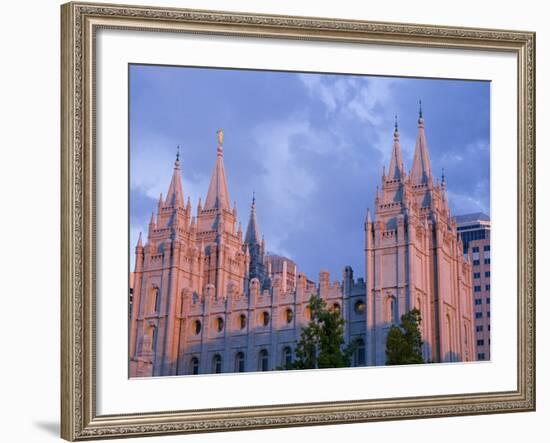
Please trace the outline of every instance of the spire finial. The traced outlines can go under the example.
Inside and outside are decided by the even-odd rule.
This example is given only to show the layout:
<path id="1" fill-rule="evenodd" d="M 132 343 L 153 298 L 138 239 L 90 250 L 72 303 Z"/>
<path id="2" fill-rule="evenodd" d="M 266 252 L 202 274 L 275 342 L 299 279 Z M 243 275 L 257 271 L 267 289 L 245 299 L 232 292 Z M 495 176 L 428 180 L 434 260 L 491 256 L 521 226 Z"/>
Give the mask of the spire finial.
<path id="1" fill-rule="evenodd" d="M 398 117 L 399 116 L 395 115 L 395 130 L 397 133 L 398 129 Z"/>
<path id="2" fill-rule="evenodd" d="M 441 182 L 444 186 L 445 182 L 445 171 L 443 167 L 442 166 L 441 175 Z"/>
<path id="3" fill-rule="evenodd" d="M 223 146 L 224 134 L 222 128 L 219 128 L 217 132 L 216 131 L 218 138 L 218 147 L 217 149 L 218 155 L 223 155 Z"/>
<path id="4" fill-rule="evenodd" d="M 180 164 L 180 147 L 178 143 L 177 147 L 176 158 L 174 166 L 175 168 L 179 168 Z"/>
<path id="5" fill-rule="evenodd" d="M 419 100 L 419 119 L 422 119 L 423 118 L 422 109 L 422 102 L 423 101 Z"/>
<path id="6" fill-rule="evenodd" d="M 252 204 L 255 205 L 255 190 L 253 190 L 253 193 Z"/>

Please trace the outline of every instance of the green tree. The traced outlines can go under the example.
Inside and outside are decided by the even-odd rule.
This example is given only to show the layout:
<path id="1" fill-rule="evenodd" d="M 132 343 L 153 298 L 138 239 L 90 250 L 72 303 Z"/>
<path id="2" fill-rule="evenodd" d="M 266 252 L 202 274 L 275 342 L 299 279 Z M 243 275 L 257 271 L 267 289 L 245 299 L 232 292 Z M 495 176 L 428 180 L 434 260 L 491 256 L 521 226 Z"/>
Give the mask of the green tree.
<path id="1" fill-rule="evenodd" d="M 326 302 L 317 295 L 312 295 L 309 302 L 310 320 L 307 326 L 302 329 L 301 336 L 296 348 L 296 360 L 286 365 L 284 369 L 306 369 L 346 367 L 350 366 L 351 356 L 355 350 L 355 343 L 345 346 L 344 333 L 344 321 L 339 311 L 327 309 Z"/>
<path id="2" fill-rule="evenodd" d="M 401 316 L 401 323 L 399 326 L 393 325 L 389 330 L 386 343 L 386 347 L 387 365 L 419 364 L 424 363 L 421 350 L 422 344 L 420 328 L 421 318 L 419 310 L 415 308 Z"/>

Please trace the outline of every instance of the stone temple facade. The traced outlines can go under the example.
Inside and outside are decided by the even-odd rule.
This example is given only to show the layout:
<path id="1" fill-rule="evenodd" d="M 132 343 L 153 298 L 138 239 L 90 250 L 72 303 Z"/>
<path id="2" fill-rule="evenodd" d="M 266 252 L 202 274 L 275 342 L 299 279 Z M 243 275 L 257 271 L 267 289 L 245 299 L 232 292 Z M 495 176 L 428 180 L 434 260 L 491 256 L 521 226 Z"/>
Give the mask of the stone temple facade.
<path id="1" fill-rule="evenodd" d="M 200 201 L 193 215 L 189 197 L 184 197 L 178 153 L 166 198 L 160 196 L 156 213 L 152 214 L 146 239 L 139 238 L 135 251 L 136 261 L 132 277 L 129 352 L 131 377 L 275 370 L 291 360 L 302 329 L 309 321 L 308 301 L 312 295 L 319 294 L 331 308 L 340 311 L 346 321 L 345 340 L 357 342 L 353 366 L 385 365 L 385 339 L 389 327 L 399 321 L 401 315 L 415 307 L 421 310 L 425 362 L 469 361 L 474 359 L 471 284 L 471 267 L 463 258 L 461 242 L 447 204 L 444 180 L 433 182 L 423 121 L 420 114 L 413 166 L 409 175 L 404 172 L 397 124 L 389 170 L 383 173 L 381 190 L 377 191 L 374 216 L 368 211 L 364 226 L 365 278 L 354 279 L 352 267 L 345 266 L 341 282 L 331 282 L 329 272 L 320 271 L 317 284 L 299 271 L 299 266 L 287 258 L 267 253 L 256 216 L 256 201 L 253 197 L 246 234 L 238 222 L 236 206 L 231 207 L 223 157 L 223 133 L 219 130 L 217 154 L 204 206 Z"/>

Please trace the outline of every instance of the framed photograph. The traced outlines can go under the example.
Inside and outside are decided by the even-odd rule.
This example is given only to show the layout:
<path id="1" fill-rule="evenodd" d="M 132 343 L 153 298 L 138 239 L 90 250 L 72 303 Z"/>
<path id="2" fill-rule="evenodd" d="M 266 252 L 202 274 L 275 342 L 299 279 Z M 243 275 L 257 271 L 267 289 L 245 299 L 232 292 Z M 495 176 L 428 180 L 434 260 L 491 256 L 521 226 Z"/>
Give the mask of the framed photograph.
<path id="1" fill-rule="evenodd" d="M 328 424 L 535 410 L 535 34 L 528 32 L 84 3 L 62 5 L 62 393 L 62 437 L 71 440 Z"/>

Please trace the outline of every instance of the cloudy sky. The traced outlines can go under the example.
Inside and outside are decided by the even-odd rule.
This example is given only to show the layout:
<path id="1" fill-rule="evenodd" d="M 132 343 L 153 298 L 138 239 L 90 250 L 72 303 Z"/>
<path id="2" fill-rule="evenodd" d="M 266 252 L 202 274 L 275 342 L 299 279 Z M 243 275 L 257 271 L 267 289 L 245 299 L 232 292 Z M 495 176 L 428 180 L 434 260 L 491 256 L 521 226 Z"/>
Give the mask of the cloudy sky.
<path id="1" fill-rule="evenodd" d="M 237 202 L 238 214 L 245 230 L 253 189 L 256 193 L 258 222 L 269 251 L 285 255 L 296 261 L 301 270 L 316 281 L 320 269 L 330 270 L 332 279 L 340 279 L 344 265 L 353 265 L 356 277 L 363 276 L 363 223 L 367 207 L 373 208 L 375 189 L 379 183 L 383 165 L 388 165 L 391 152 L 394 116 L 398 116 L 405 167 L 410 170 L 417 128 L 418 102 L 421 98 L 433 173 L 438 176 L 445 169 L 450 207 L 454 214 L 490 210 L 489 191 L 490 86 L 489 82 L 233 70 L 132 65 L 130 69 L 130 246 L 131 270 L 134 265 L 134 250 L 140 230 L 146 235 L 150 213 L 155 210 L 160 191 L 166 195 L 172 173 L 176 147 L 180 144 L 184 195 L 190 195 L 194 213 L 199 196 L 204 201 L 216 156 L 217 128 L 224 129 L 224 158 L 231 200 Z"/>

